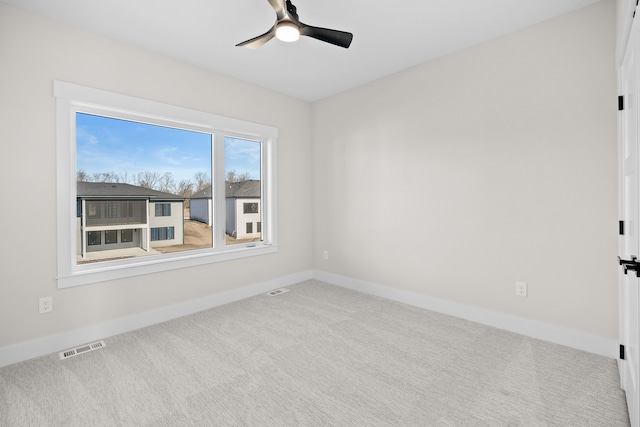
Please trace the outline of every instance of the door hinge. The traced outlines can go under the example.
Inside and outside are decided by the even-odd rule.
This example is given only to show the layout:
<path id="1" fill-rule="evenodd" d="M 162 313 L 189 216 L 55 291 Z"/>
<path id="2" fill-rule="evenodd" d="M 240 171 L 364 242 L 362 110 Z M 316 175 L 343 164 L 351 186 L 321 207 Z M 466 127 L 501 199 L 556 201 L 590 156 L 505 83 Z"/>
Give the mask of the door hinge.
<path id="1" fill-rule="evenodd" d="M 625 346 L 621 344 L 620 343 L 619 350 L 619 357 L 621 360 L 625 360 Z"/>
<path id="2" fill-rule="evenodd" d="M 618 111 L 620 111 L 624 110 L 624 96 L 620 95 L 622 96 L 618 96 Z"/>
<path id="3" fill-rule="evenodd" d="M 619 221 L 619 235 L 624 235 L 624 221 Z"/>

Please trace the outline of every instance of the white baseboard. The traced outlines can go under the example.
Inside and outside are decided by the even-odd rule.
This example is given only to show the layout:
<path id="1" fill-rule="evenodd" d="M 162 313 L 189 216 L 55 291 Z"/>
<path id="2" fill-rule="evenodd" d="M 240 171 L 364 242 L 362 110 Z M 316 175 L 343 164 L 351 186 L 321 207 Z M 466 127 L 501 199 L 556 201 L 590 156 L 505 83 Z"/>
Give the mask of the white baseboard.
<path id="1" fill-rule="evenodd" d="M 0 348 L 0 367 L 6 366 L 37 357 L 57 352 L 80 345 L 166 321 L 267 292 L 274 289 L 295 284 L 312 278 L 313 272 L 309 270 L 263 282 L 193 300 L 147 312 L 133 315 L 96 325 Z"/>
<path id="2" fill-rule="evenodd" d="M 313 274 L 314 279 L 399 302 L 445 314 L 542 340 L 562 345 L 595 354 L 615 359 L 617 358 L 618 344 L 613 340 L 558 326 L 502 313 L 479 308 L 446 300 L 383 286 L 376 284 L 315 270 Z"/>
<path id="3" fill-rule="evenodd" d="M 0 367 L 6 366 L 37 357 L 57 352 L 80 345 L 166 321 L 260 294 L 278 288 L 295 284 L 312 278 L 354 290 L 479 323 L 611 358 L 617 359 L 618 345 L 616 341 L 545 323 L 414 293 L 391 288 L 326 272 L 309 270 L 232 290 L 143 313 L 133 315 L 96 325 L 9 346 L 0 348 Z"/>

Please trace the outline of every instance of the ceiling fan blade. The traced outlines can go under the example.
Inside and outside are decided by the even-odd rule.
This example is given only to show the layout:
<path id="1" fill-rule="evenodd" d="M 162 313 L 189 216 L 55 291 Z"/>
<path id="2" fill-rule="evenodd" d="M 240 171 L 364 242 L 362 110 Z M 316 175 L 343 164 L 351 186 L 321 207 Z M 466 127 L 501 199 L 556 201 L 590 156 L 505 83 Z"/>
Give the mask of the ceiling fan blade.
<path id="1" fill-rule="evenodd" d="M 300 23 L 300 34 L 314 38 L 325 42 L 345 48 L 349 47 L 352 41 L 353 37 L 352 33 L 336 30 L 310 26 L 302 23 Z"/>
<path id="2" fill-rule="evenodd" d="M 281 20 L 285 16 L 286 10 L 285 4 L 285 0 L 267 0 L 275 11 L 276 12 L 277 20 Z"/>
<path id="3" fill-rule="evenodd" d="M 254 49 L 261 47 L 275 36 L 275 32 L 276 26 L 274 25 L 270 30 L 265 33 L 261 35 L 237 44 L 236 47 L 244 47 Z"/>

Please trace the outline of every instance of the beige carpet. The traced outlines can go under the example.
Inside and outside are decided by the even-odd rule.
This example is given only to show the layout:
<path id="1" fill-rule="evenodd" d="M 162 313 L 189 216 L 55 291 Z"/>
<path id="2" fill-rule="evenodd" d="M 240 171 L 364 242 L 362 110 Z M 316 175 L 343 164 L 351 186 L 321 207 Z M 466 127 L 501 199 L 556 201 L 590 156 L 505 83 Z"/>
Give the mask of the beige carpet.
<path id="1" fill-rule="evenodd" d="M 619 387 L 616 361 L 315 281 L 310 281 L 289 287 L 290 291 L 274 297 L 262 295 L 105 340 L 107 347 L 62 361 L 54 354 L 0 369 L 0 425 L 8 426 L 628 426 L 624 394 Z"/>

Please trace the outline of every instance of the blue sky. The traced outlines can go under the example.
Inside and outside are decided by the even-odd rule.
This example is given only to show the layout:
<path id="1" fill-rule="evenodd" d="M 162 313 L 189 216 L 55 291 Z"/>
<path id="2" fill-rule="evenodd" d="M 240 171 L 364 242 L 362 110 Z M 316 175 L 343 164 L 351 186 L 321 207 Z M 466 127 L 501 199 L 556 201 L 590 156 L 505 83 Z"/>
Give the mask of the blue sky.
<path id="1" fill-rule="evenodd" d="M 235 170 L 239 174 L 246 173 L 251 174 L 250 179 L 260 179 L 260 169 L 261 159 L 260 142 L 252 141 L 229 137 L 225 137 L 225 171 Z"/>
<path id="2" fill-rule="evenodd" d="M 194 173 L 204 172 L 211 177 L 211 135 L 195 132 L 78 113 L 76 117 L 76 168 L 90 174 L 112 172 L 120 176 L 127 175 L 131 184 L 138 173 L 148 171 L 157 172 L 161 175 L 170 171 L 176 183 L 184 179 L 194 180 Z M 225 162 L 226 170 L 234 170 L 239 174 L 247 172 L 255 179 L 260 179 L 260 143 L 227 137 L 225 141 Z"/>

